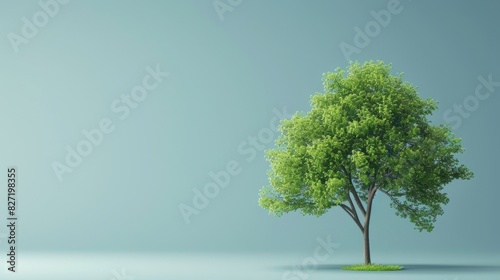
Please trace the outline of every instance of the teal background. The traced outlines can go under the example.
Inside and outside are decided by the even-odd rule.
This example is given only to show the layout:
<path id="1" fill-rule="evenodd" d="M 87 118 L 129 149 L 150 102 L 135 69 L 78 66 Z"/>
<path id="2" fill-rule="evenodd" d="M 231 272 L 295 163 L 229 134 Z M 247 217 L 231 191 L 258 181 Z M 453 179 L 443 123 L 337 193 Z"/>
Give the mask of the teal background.
<path id="1" fill-rule="evenodd" d="M 7 166 L 16 165 L 19 170 L 19 252 L 164 252 L 311 253 L 318 236 L 330 235 L 340 246 L 338 254 L 362 254 L 362 238 L 353 222 L 338 208 L 319 218 L 292 213 L 277 219 L 258 206 L 258 191 L 267 181 L 268 166 L 262 150 L 255 149 L 256 157 L 248 161 L 249 154 L 238 153 L 238 146 L 267 127 L 274 115 L 273 110 L 308 111 L 310 94 L 322 91 L 322 73 L 349 65 L 339 46 L 343 42 L 353 45 L 356 26 L 361 28 L 374 19 L 369 11 L 386 9 L 388 1 L 243 1 L 220 20 L 211 1 L 73 1 L 60 6 L 60 10 L 16 55 L 7 36 L 11 31 L 20 35 L 23 17 L 31 18 L 40 8 L 36 1 L 0 1 L 0 87 L 2 99 L 0 103 L 0 157 L 5 176 Z M 499 1 L 409 1 L 401 0 L 402 10 L 358 53 L 351 55 L 353 60 L 382 60 L 393 65 L 395 73 L 404 72 L 406 80 L 418 86 L 421 96 L 439 101 L 439 108 L 431 118 L 434 123 L 445 123 L 444 113 L 474 93 L 480 75 L 500 82 Z M 500 86 L 454 130 L 466 150 L 459 158 L 476 174 L 472 181 L 455 181 L 445 188 L 451 200 L 432 233 L 417 232 L 410 222 L 395 216 L 385 197 L 379 195 L 375 201 L 371 234 L 373 259 L 382 254 L 474 254 L 499 256 L 500 249 L 497 204 L 500 193 L 497 182 L 499 150 L 498 108 L 500 104 Z M 64 163 L 67 145 L 74 147 L 83 139 L 81 129 L 95 129 L 102 118 L 110 118 L 116 126 L 78 167 L 59 182 L 51 166 L 54 161 Z M 238 162 L 241 170 L 219 194 L 187 224 L 179 211 L 179 204 L 192 205 L 193 191 L 212 181 L 209 172 L 223 171 L 231 160 Z M 147 66 L 157 66 L 171 74 L 123 121 L 110 110 L 110 103 L 142 82 Z M 1 191 L 0 218 L 5 222 L 5 191 Z M 5 239 L 0 239 L 0 249 L 5 251 Z"/>

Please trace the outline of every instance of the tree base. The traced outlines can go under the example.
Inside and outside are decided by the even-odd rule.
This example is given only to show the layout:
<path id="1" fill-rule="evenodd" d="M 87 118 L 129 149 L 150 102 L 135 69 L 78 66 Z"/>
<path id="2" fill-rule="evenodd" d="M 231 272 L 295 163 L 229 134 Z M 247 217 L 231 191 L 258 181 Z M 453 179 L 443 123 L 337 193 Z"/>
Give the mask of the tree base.
<path id="1" fill-rule="evenodd" d="M 345 266 L 341 267 L 342 270 L 363 271 L 395 271 L 402 270 L 403 266 L 396 265 L 392 265 L 372 264 L 367 265 L 365 264 L 361 264 L 357 265 L 353 265 Z"/>

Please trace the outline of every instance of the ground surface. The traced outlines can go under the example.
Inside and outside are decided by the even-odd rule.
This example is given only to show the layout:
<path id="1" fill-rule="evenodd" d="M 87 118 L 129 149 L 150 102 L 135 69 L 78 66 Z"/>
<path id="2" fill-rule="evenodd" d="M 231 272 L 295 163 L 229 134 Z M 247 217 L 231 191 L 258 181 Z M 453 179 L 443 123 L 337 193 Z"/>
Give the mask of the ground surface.
<path id="1" fill-rule="evenodd" d="M 4 267 L 0 273 L 0 279 L 42 280 L 46 279 L 55 280 L 78 280 L 83 279 L 90 280 L 152 280 L 161 279 L 192 280 L 197 279 L 230 280 L 264 280 L 268 279 L 285 280 L 296 280 L 307 279 L 311 280 L 334 279 L 352 280 L 359 279 L 380 279 L 389 280 L 393 279 L 458 280 L 500 280 L 500 256 L 447 256 L 437 257 L 421 256 L 415 257 L 393 256 L 377 257 L 377 262 L 394 263 L 405 266 L 405 270 L 388 272 L 368 272 L 346 271 L 339 269 L 344 265 L 358 263 L 361 256 L 333 256 L 328 259 L 314 265 L 311 256 L 297 254 L 293 255 L 253 254 L 248 255 L 238 254 L 133 254 L 129 255 L 101 254 L 25 254 L 18 255 L 18 273 L 7 273 Z"/>

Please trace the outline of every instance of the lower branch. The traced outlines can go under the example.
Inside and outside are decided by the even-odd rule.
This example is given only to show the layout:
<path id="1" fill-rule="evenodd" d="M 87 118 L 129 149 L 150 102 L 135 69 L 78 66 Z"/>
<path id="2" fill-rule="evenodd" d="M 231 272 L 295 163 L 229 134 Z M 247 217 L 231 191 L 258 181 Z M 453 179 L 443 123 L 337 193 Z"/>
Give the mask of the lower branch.
<path id="1" fill-rule="evenodd" d="M 358 227 L 363 233 L 364 229 L 358 217 L 352 212 L 356 210 L 354 209 L 352 209 L 347 206 L 343 204 L 339 205 L 343 208 L 354 221 Z"/>

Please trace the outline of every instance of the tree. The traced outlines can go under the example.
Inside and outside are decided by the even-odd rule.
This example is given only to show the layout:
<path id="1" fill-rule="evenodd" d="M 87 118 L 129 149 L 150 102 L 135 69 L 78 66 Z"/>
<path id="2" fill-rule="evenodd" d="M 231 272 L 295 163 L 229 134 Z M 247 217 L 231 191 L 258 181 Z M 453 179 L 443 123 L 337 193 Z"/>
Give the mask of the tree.
<path id="1" fill-rule="evenodd" d="M 403 74 L 391 76 L 391 66 L 380 62 L 369 61 L 362 64 L 352 62 L 346 71 L 337 68 L 334 73 L 323 74 L 324 93 L 319 93 L 311 96 L 311 109 L 309 113 L 296 112 L 291 119 L 283 120 L 279 127 L 281 134 L 276 141 L 276 149 L 266 150 L 266 157 L 270 164 L 269 177 L 270 186 L 263 187 L 260 192 L 259 204 L 273 214 L 280 216 L 284 213 L 299 210 L 304 214 L 320 216 L 337 205 L 350 216 L 363 235 L 364 247 L 364 264 L 371 264 L 369 231 L 373 202 L 377 192 L 388 196 L 397 215 L 410 220 L 418 230 L 432 231 L 436 217 L 443 214 L 443 207 L 450 201 L 442 187 L 456 179 L 470 179 L 474 174 L 457 160 L 455 154 L 463 152 L 460 139 L 453 135 L 448 125 L 434 125 L 426 118 L 438 107 L 432 99 L 422 99 L 410 83 L 403 81 Z"/>

